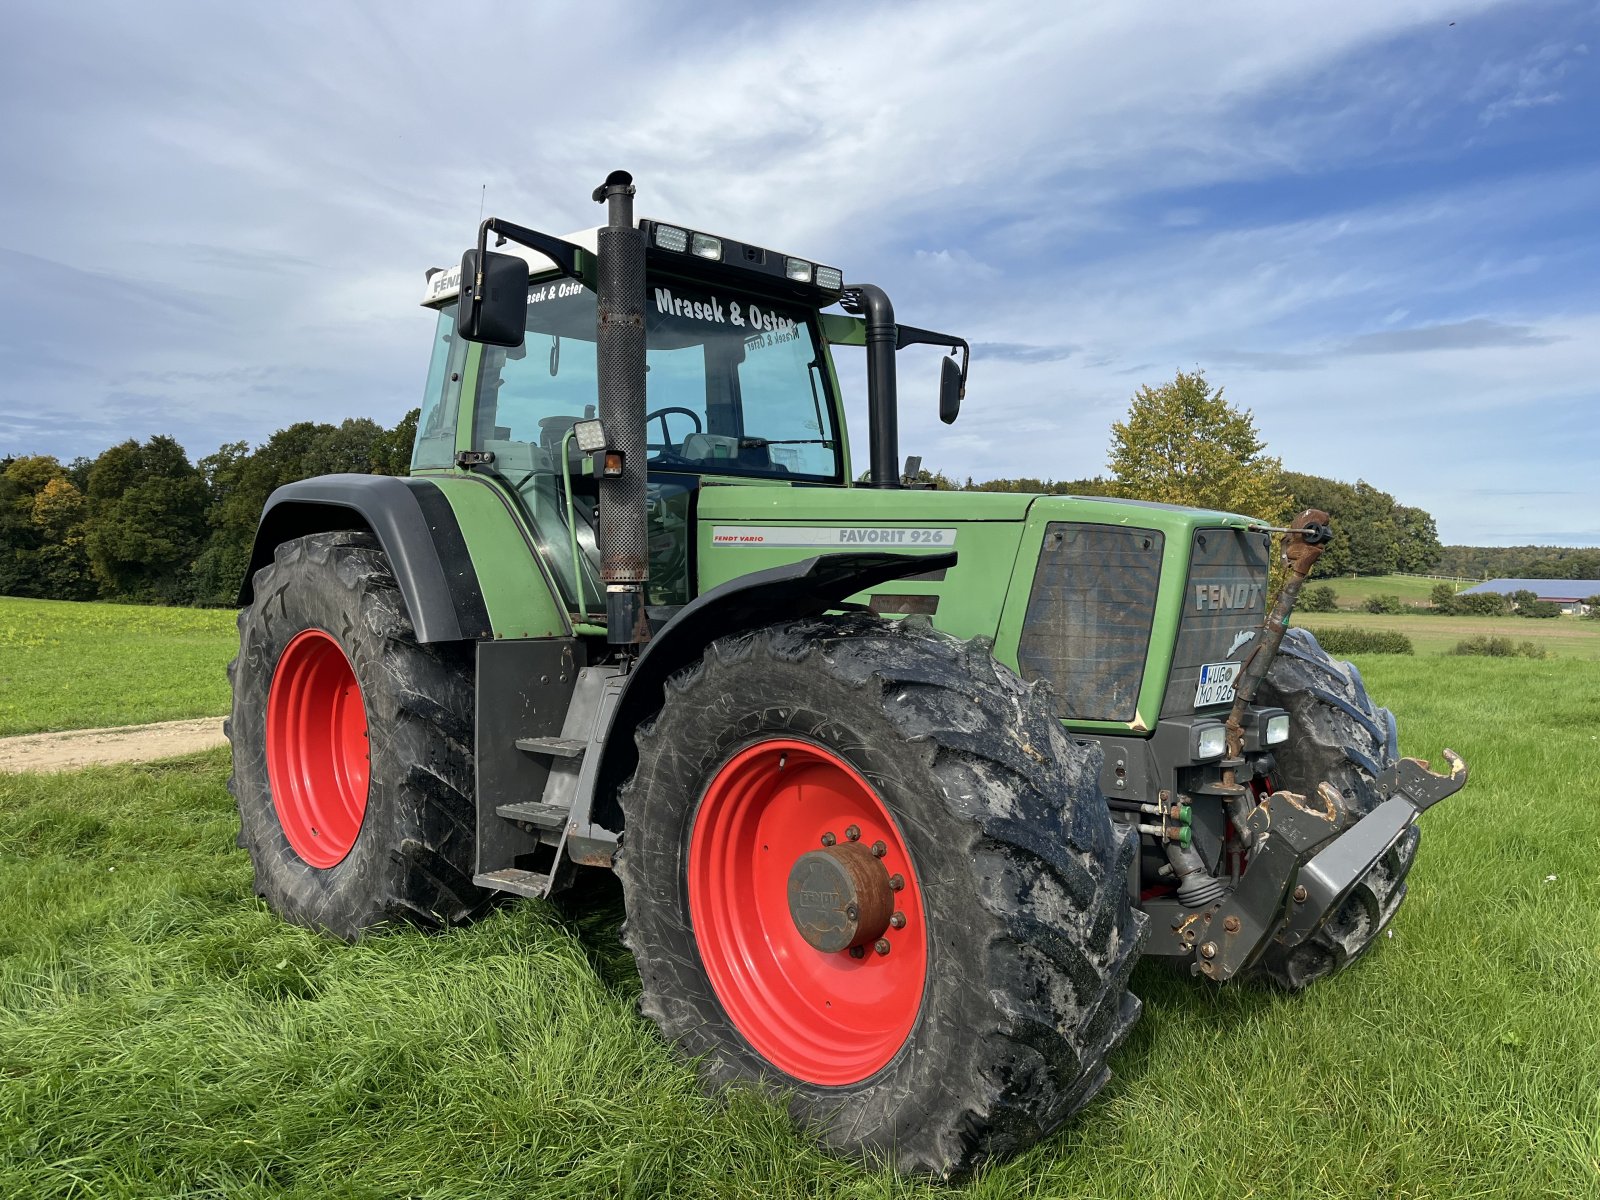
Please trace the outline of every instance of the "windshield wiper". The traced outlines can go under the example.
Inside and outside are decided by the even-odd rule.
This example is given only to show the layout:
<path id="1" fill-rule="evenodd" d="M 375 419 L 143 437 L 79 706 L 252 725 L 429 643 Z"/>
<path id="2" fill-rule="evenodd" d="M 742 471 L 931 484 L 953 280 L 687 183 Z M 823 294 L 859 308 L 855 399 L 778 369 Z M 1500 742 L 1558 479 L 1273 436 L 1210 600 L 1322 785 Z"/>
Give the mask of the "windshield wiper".
<path id="1" fill-rule="evenodd" d="M 831 448 L 834 444 L 833 439 L 800 439 L 796 438 L 780 439 L 770 439 L 758 437 L 740 437 L 739 442 L 740 449 L 758 449 L 773 445 L 804 444 L 815 444 Z"/>

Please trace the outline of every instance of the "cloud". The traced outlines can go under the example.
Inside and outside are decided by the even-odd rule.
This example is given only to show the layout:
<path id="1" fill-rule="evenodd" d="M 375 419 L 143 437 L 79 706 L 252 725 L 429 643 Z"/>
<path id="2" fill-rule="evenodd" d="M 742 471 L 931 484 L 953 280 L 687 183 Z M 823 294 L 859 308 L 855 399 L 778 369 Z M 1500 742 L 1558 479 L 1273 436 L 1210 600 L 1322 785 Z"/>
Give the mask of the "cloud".
<path id="1" fill-rule="evenodd" d="M 1071 345 L 1035 345 L 1020 343 L 996 342 L 981 342 L 973 345 L 973 354 L 986 359 L 996 359 L 1026 363 L 1044 363 L 1061 361 L 1075 353 L 1078 348 Z"/>
<path id="2" fill-rule="evenodd" d="M 1535 347 L 1547 345 L 1557 339 L 1535 333 L 1531 327 L 1524 325 L 1508 325 L 1483 317 L 1459 322 L 1430 325 L 1365 334 L 1349 340 L 1338 351 L 1347 354 L 1404 354 L 1442 350 L 1468 350 L 1490 347 Z"/>

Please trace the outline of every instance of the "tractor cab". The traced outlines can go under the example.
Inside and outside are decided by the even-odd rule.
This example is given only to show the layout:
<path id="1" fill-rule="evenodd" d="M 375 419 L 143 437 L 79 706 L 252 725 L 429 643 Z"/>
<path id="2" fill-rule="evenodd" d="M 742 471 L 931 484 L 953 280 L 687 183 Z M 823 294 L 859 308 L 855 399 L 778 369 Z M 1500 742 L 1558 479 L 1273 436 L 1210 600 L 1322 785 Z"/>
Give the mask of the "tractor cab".
<path id="1" fill-rule="evenodd" d="M 829 344 L 867 345 L 865 318 L 822 310 L 839 303 L 861 309 L 859 294 L 846 290 L 840 269 L 753 244 L 648 219 L 638 222 L 645 246 L 645 432 L 648 575 L 646 603 L 658 622 L 698 594 L 694 517 L 699 489 L 708 485 L 847 487 L 851 473 L 842 401 Z M 570 273 L 536 248 L 497 257 L 524 263 L 528 281 L 520 341 L 499 346 L 460 335 L 461 268 L 429 271 L 423 304 L 439 312 L 437 330 L 412 465 L 414 475 L 467 469 L 500 481 L 529 523 L 571 614 L 581 622 L 603 619 L 605 590 L 597 532 L 597 467 L 585 434 L 598 419 L 599 355 L 594 267 L 599 228 L 558 239 L 574 249 Z M 928 341 L 966 350 L 962 339 L 900 326 L 909 342 Z M 944 409 L 953 420 L 964 371 L 956 372 Z M 886 482 L 899 485 L 898 466 Z"/>

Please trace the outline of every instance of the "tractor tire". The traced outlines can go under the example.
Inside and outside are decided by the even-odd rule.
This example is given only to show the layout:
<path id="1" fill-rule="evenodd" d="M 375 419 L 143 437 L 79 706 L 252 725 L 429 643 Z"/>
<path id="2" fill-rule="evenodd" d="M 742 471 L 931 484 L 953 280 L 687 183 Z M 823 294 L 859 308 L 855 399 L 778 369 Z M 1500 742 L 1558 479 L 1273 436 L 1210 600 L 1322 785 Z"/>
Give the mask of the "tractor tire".
<path id="1" fill-rule="evenodd" d="M 1290 628 L 1257 696 L 1260 703 L 1286 709 L 1290 714 L 1290 738 L 1277 753 L 1272 785 L 1311 796 L 1325 779 L 1339 791 L 1345 813 L 1359 819 L 1382 803 L 1377 787 L 1379 775 L 1398 761 L 1397 730 L 1393 713 L 1372 703 L 1355 664 L 1330 658 L 1307 630 Z M 1418 849 L 1420 832 L 1414 824 L 1407 828 L 1343 901 L 1317 933 L 1290 951 L 1271 946 L 1253 971 L 1285 990 L 1297 992 L 1350 966 L 1371 947 L 1391 921 L 1406 895 L 1406 879 Z"/>
<path id="2" fill-rule="evenodd" d="M 239 614 L 240 652 L 229 668 L 234 700 L 226 731 L 232 744 L 233 772 L 229 785 L 240 814 L 239 844 L 251 854 L 257 894 L 286 919 L 349 940 L 386 923 L 436 929 L 467 922 L 486 909 L 491 894 L 473 886 L 475 834 L 471 647 L 419 644 L 385 554 L 367 532 L 332 532 L 285 541 L 254 578 L 254 602 Z"/>
<path id="3" fill-rule="evenodd" d="M 1144 938 L 1144 916 L 1130 908 L 1126 880 L 1135 845 L 1115 832 L 1098 788 L 1099 750 L 1069 739 L 1046 692 L 995 662 L 985 642 L 960 643 L 916 617 L 897 622 L 856 615 L 810 619 L 725 637 L 667 683 L 663 708 L 637 732 L 638 769 L 620 796 L 627 821 L 617 865 L 627 907 L 622 936 L 640 967 L 642 1012 L 693 1058 L 709 1085 L 769 1084 L 832 1150 L 891 1161 L 899 1169 L 949 1177 L 1038 1141 L 1083 1106 L 1110 1078 L 1106 1062 L 1141 1012 L 1126 983 Z"/>

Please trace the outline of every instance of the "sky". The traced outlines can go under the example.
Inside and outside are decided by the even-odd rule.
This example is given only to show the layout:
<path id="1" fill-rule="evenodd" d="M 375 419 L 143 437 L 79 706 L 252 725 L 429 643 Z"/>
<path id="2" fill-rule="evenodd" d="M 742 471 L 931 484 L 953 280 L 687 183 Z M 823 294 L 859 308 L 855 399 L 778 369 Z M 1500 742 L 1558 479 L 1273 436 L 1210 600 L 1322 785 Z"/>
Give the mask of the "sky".
<path id="1" fill-rule="evenodd" d="M 0 42 L 0 452 L 90 456 L 121 439 L 173 434 L 195 459 L 239 438 L 257 444 L 290 422 L 368 416 L 389 425 L 422 399 L 433 317 L 419 306 L 425 268 L 456 262 L 486 212 L 559 234 L 602 221 L 588 193 L 614 168 L 635 174 L 638 212 L 834 264 L 889 291 L 901 320 L 966 335 L 975 349 L 962 420 L 938 423 L 936 351 L 901 354 L 901 449 L 950 476 L 1080 478 L 1105 472 L 1110 430 L 1137 388 L 1198 367 L 1253 419 L 1287 469 L 1371 483 L 1433 513 L 1445 543 L 1600 545 L 1600 4 L 1587 0 L 1341 0 L 1340 4 L 1115 2 L 678 4 L 526 3 L 49 4 L 18 0 Z M 865 459 L 860 359 L 848 359 L 851 424 Z"/>

